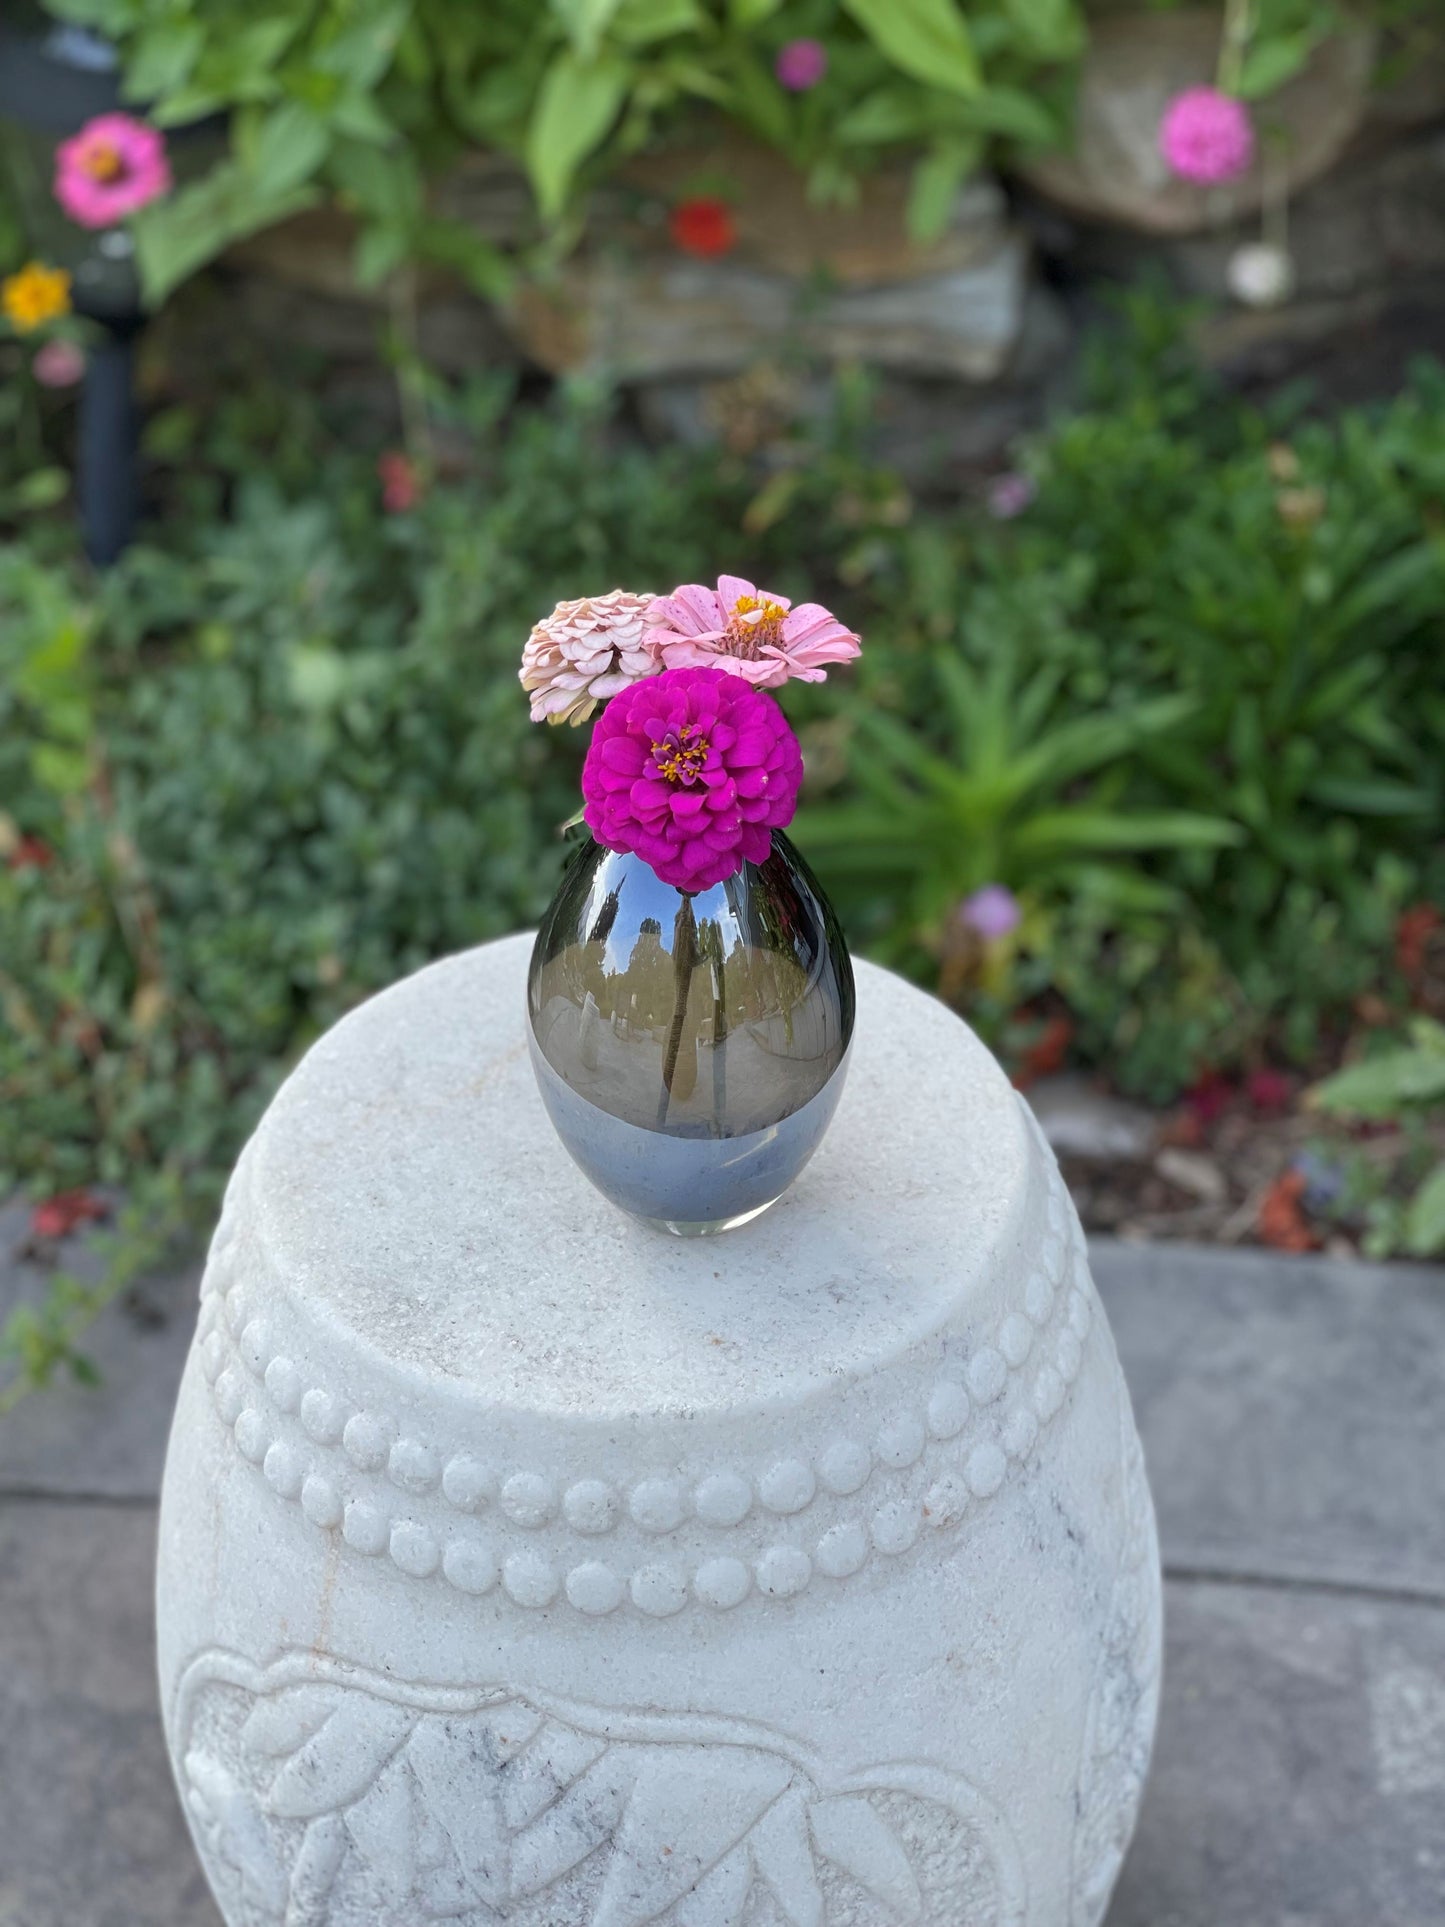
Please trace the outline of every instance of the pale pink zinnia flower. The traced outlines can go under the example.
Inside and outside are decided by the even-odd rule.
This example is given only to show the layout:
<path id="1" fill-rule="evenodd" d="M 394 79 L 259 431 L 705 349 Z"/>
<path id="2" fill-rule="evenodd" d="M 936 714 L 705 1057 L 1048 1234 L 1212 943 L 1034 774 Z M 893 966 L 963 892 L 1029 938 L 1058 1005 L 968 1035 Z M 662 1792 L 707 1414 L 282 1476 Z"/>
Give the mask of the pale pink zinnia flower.
<path id="1" fill-rule="evenodd" d="M 1218 185 L 1247 171 L 1253 157 L 1255 141 L 1253 125 L 1245 105 L 1211 86 L 1199 86 L 1184 91 L 1170 101 L 1159 126 L 1159 145 L 1166 162 L 1176 175 L 1200 186 Z"/>
<path id="2" fill-rule="evenodd" d="M 124 113 L 108 113 L 92 119 L 56 150 L 54 193 L 65 213 L 81 226 L 96 229 L 112 226 L 166 193 L 171 185 L 171 172 L 161 132 Z"/>
<path id="3" fill-rule="evenodd" d="M 655 597 L 617 589 L 602 595 L 560 602 L 549 617 L 535 625 L 524 649 L 520 679 L 531 698 L 531 720 L 580 725 L 601 701 L 616 695 L 636 681 L 656 674 L 661 668 L 646 620 Z"/>
<path id="4" fill-rule="evenodd" d="M 36 351 L 32 364 L 32 372 L 37 382 L 50 389 L 64 389 L 76 385 L 83 377 L 86 365 L 84 353 L 76 343 L 64 338 L 54 338 L 42 344 Z"/>
<path id="5" fill-rule="evenodd" d="M 713 667 L 738 675 L 757 687 L 778 687 L 792 679 L 814 682 L 825 680 L 827 665 L 854 659 L 860 652 L 860 638 L 820 604 L 806 603 L 793 608 L 788 598 L 760 590 L 743 578 L 721 575 L 716 590 L 697 584 L 684 585 L 653 602 L 648 618 L 652 646 L 664 668 Z"/>

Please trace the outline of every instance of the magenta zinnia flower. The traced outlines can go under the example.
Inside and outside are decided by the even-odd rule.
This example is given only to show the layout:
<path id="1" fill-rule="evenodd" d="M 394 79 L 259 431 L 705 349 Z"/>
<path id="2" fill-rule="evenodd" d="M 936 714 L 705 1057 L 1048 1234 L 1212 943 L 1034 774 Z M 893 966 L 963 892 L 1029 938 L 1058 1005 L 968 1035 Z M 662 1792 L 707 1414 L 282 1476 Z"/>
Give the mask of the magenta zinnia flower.
<path id="1" fill-rule="evenodd" d="M 112 226 L 169 191 L 171 173 L 161 132 L 123 113 L 109 113 L 92 119 L 73 137 L 57 147 L 54 186 L 55 196 L 68 216 L 83 227 L 97 229 Z"/>
<path id="2" fill-rule="evenodd" d="M 1159 148 L 1173 173 L 1198 185 L 1215 185 L 1237 177 L 1248 168 L 1253 157 L 1255 136 L 1249 113 L 1243 104 L 1213 87 L 1199 86 L 1183 91 L 1169 103 L 1159 128 Z"/>
<path id="3" fill-rule="evenodd" d="M 777 687 L 793 678 L 813 682 L 825 680 L 827 665 L 856 658 L 861 646 L 859 637 L 821 605 L 806 603 L 794 608 L 787 598 L 762 591 L 743 579 L 723 574 L 715 591 L 699 584 L 685 585 L 654 601 L 648 615 L 652 646 L 665 668 L 712 666 L 760 687 Z"/>
<path id="4" fill-rule="evenodd" d="M 781 85 L 790 91 L 799 92 L 809 91 L 822 80 L 827 70 L 828 54 L 822 42 L 814 38 L 798 38 L 787 43 L 780 49 L 775 62 L 775 75 Z"/>
<path id="5" fill-rule="evenodd" d="M 582 773 L 586 822 L 603 846 L 639 855 L 665 883 L 692 893 L 706 890 L 736 873 L 745 861 L 761 864 L 771 852 L 771 831 L 791 821 L 803 772 L 798 741 L 773 699 L 717 667 L 674 669 L 630 686 L 611 699 L 595 726 Z"/>

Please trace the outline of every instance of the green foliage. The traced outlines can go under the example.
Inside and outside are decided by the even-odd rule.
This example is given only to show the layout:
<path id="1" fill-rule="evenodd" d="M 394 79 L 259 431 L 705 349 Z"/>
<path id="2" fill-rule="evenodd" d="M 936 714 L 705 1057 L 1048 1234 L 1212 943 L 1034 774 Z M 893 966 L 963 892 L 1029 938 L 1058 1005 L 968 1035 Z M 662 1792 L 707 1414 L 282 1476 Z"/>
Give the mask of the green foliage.
<path id="1" fill-rule="evenodd" d="M 128 94 L 169 126 L 227 109 L 233 117 L 232 157 L 137 220 L 146 289 L 158 301 L 210 254 L 328 193 L 355 211 L 363 223 L 357 269 L 371 280 L 410 258 L 442 260 L 491 294 L 504 287 L 509 263 L 475 232 L 428 209 L 425 180 L 469 146 L 515 155 L 529 171 L 543 225 L 563 240 L 579 189 L 601 169 L 708 109 L 789 156 L 821 197 L 848 195 L 858 171 L 899 150 L 920 158 L 910 220 L 924 237 L 945 225 L 957 185 L 994 143 L 1036 148 L 1068 137 L 1070 80 L 1086 39 L 1079 0 L 488 0 L 485 6 L 450 0 L 267 0 L 260 13 L 241 0 L 47 0 L 56 14 L 100 28 L 122 44 Z M 1301 20 L 1298 0 L 1265 0 L 1248 14 L 1236 59 L 1240 85 L 1254 96 L 1287 79 L 1337 17 L 1327 7 Z M 779 48 L 801 36 L 823 41 L 829 70 L 816 90 L 790 95 L 772 71 Z"/>
<path id="2" fill-rule="evenodd" d="M 231 157 L 136 219 L 145 289 L 154 302 L 229 243 L 329 194 L 360 217 L 357 274 L 371 282 L 409 260 L 442 262 L 491 296 L 503 292 L 516 262 L 464 223 L 439 216 L 428 202 L 427 181 L 469 147 L 510 154 L 526 167 L 535 193 L 544 254 L 575 237 L 580 191 L 610 165 L 709 111 L 789 156 L 821 199 L 849 196 L 861 171 L 900 150 L 917 162 L 909 223 L 924 239 L 945 226 L 959 182 L 993 149 L 1053 146 L 1068 138 L 1072 82 L 1087 39 L 1082 0 L 484 0 L 264 0 L 260 12 L 243 0 L 45 0 L 53 13 L 103 30 L 122 45 L 128 96 L 171 127 L 225 110 L 233 117 Z M 1308 0 L 1256 0 L 1223 8 L 1220 84 L 1257 101 L 1294 76 L 1323 37 L 1349 24 L 1345 9 Z M 821 39 L 829 59 L 823 83 L 801 96 L 786 91 L 773 73 L 778 49 L 800 37 Z M 1381 6 L 1425 19 L 1430 0 L 1375 0 Z"/>
<path id="3" fill-rule="evenodd" d="M 1324 424 L 1280 408 L 1264 415 L 1214 391 L 1189 364 L 1175 320 L 1144 303 L 1127 338 L 1099 348 L 1096 403 L 1061 424 L 1027 456 L 1038 495 L 1017 521 L 985 534 L 972 519 L 926 518 L 858 550 L 869 598 L 890 611 L 891 650 L 864 656 L 864 702 L 849 719 L 848 781 L 804 822 L 855 923 L 928 978 L 960 896 L 986 879 L 1057 907 L 1047 981 L 1068 997 L 1085 1048 L 1127 1085 L 1164 1097 L 1201 1064 L 1268 1046 L 1311 1066 L 1349 1005 L 1380 973 L 1395 916 L 1412 901 L 1441 893 L 1445 784 L 1445 697 L 1437 669 L 1445 647 L 1445 377 L 1426 365 L 1392 406 Z M 1197 1020 L 1180 1025 L 1175 989 L 1187 979 Z"/>
<path id="4" fill-rule="evenodd" d="M 1372 1249 L 1383 1252 L 1399 1248 L 1413 1256 L 1430 1257 L 1445 1252 L 1445 1157 L 1426 1129 L 1431 1121 L 1445 1123 L 1445 1025 L 1418 1015 L 1409 1026 L 1408 1042 L 1387 1047 L 1351 1065 L 1315 1087 L 1311 1095 L 1315 1108 L 1338 1117 L 1395 1121 L 1410 1135 L 1404 1164 L 1409 1178 L 1406 1197 L 1397 1201 L 1386 1186 L 1376 1183 L 1366 1200 L 1373 1222 Z"/>
<path id="5" fill-rule="evenodd" d="M 531 922 L 553 890 L 586 733 L 532 727 L 515 675 L 526 630 L 556 599 L 606 586 L 706 579 L 725 563 L 791 596 L 815 595 L 848 614 L 868 645 L 854 678 L 787 692 L 811 769 L 797 836 L 842 908 L 854 942 L 942 989 L 1008 1052 L 1051 1010 L 1068 1012 L 1077 1056 L 1129 1088 L 1167 1099 L 1202 1068 L 1283 1053 L 1312 1068 L 1335 1059 L 1361 993 L 1405 999 L 1387 964 L 1400 911 L 1445 894 L 1445 702 L 1437 676 L 1445 633 L 1445 375 L 1422 366 L 1396 404 L 1327 424 L 1231 402 L 1191 369 L 1174 322 L 1146 302 L 1098 358 L 1093 401 L 1028 451 L 1036 499 L 1009 524 L 954 502 L 920 506 L 866 456 L 867 386 L 845 384 L 838 422 L 799 443 L 761 485 L 733 455 L 643 451 L 582 397 L 523 412 L 492 382 L 457 392 L 419 374 L 418 392 L 456 467 L 407 514 L 383 515 L 374 463 L 310 400 L 308 379 L 223 378 L 205 415 L 175 408 L 150 425 L 148 491 L 163 511 L 145 541 L 102 580 L 78 563 L 64 523 L 25 490 L 56 465 L 43 422 L 0 447 L 0 1194 L 114 1186 L 138 1214 L 113 1262 L 205 1220 L 238 1146 L 296 1053 L 362 997 L 433 957 Z M 9 1333 L 11 1365 L 35 1377 L 67 1363 L 100 1296 L 77 1287 Z M 990 881 L 1020 896 L 1020 928 L 995 947 L 960 944 L 960 900 Z M 1408 1236 L 1424 1240 L 1439 1193 L 1430 1189 Z"/>

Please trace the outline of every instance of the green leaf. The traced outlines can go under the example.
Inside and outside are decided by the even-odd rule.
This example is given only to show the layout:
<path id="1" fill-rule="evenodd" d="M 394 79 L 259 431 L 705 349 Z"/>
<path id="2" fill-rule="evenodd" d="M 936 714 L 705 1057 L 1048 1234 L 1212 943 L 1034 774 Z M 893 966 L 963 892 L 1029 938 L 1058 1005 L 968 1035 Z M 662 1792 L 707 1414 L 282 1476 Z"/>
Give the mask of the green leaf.
<path id="1" fill-rule="evenodd" d="M 1404 1224 L 1405 1245 L 1414 1256 L 1433 1257 L 1445 1250 L 1445 1163 L 1441 1163 L 1424 1182 L 1407 1209 Z"/>
<path id="2" fill-rule="evenodd" d="M 1292 34 L 1282 34 L 1258 39 L 1246 55 L 1235 88 L 1241 98 L 1253 101 L 1276 90 L 1303 68 L 1315 46 L 1318 36 L 1312 29 L 1306 28 Z"/>
<path id="3" fill-rule="evenodd" d="M 976 95 L 983 85 L 969 28 L 952 0 L 844 0 L 845 7 L 886 57 L 902 71 L 933 86 L 966 96 Z"/>
<path id="4" fill-rule="evenodd" d="M 375 287 L 406 260 L 411 246 L 408 230 L 374 223 L 364 228 L 358 238 L 355 251 L 354 268 L 357 281 L 363 287 Z"/>
<path id="5" fill-rule="evenodd" d="M 125 67 L 124 97 L 129 101 L 145 104 L 172 93 L 188 80 L 204 46 L 205 34 L 202 24 L 197 20 L 171 19 L 146 29 L 130 44 Z"/>
<path id="6" fill-rule="evenodd" d="M 782 0 L 729 0 L 728 11 L 729 22 L 735 27 L 745 29 L 761 24 L 778 11 Z"/>
<path id="7" fill-rule="evenodd" d="M 611 57 L 584 64 L 569 50 L 556 56 L 543 81 L 527 134 L 526 149 L 527 163 L 542 214 L 554 221 L 562 212 L 581 163 L 601 144 L 622 106 L 631 72 L 627 64 Z"/>
<path id="8" fill-rule="evenodd" d="M 1185 811 L 1115 812 L 1075 808 L 1064 811 L 1044 813 L 1031 817 L 1013 833 L 1014 847 L 1031 855 L 1078 850 L 1108 850 L 1129 851 L 1162 848 L 1220 848 L 1244 841 L 1239 826 L 1222 819 Z"/>
<path id="9" fill-rule="evenodd" d="M 619 8 L 621 0 L 552 0 L 552 10 L 563 23 L 574 50 L 583 61 L 592 61 L 600 49 L 603 38 Z"/>
<path id="10" fill-rule="evenodd" d="M 673 35 L 694 31 L 702 24 L 703 16 L 697 0 L 624 0 L 612 23 L 612 37 L 618 43 L 629 46 L 646 46 Z"/>
<path id="11" fill-rule="evenodd" d="M 1388 1051 L 1340 1071 L 1314 1088 L 1309 1098 L 1312 1105 L 1328 1112 L 1365 1117 L 1394 1117 L 1412 1105 L 1433 1103 L 1445 1099 L 1445 1051 L 1417 1048 Z"/>
<path id="12" fill-rule="evenodd" d="M 315 204 L 319 196 L 314 189 L 301 189 L 270 195 L 261 192 L 252 176 L 233 160 L 220 163 L 211 173 L 168 199 L 151 204 L 132 219 L 143 292 L 148 305 L 157 305 L 180 283 L 232 243 Z"/>
<path id="13" fill-rule="evenodd" d="M 252 172 L 257 193 L 264 197 L 283 196 L 312 177 L 327 155 L 331 138 L 328 127 L 311 108 L 296 100 L 282 102 L 266 115 L 255 135 L 255 158 Z"/>
<path id="14" fill-rule="evenodd" d="M 910 188 L 907 213 L 908 230 L 914 240 L 924 243 L 937 239 L 948 227 L 962 182 L 976 166 L 981 156 L 981 142 L 953 140 L 938 143 L 915 167 Z"/>
<path id="15" fill-rule="evenodd" d="M 1375 815 L 1432 815 L 1439 806 L 1439 797 L 1431 790 L 1388 780 L 1323 776 L 1311 783 L 1306 792 L 1310 798 L 1329 807 L 1358 814 Z"/>

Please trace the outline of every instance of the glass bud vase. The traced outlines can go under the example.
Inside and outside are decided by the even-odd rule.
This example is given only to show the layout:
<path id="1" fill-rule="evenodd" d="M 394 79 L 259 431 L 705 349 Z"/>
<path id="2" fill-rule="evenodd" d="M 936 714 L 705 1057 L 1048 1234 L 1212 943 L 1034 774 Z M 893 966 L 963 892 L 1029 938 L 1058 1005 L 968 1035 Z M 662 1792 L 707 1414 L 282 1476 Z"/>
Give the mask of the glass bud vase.
<path id="1" fill-rule="evenodd" d="M 854 1020 L 854 984 L 849 956 L 835 913 L 800 855 L 776 830 L 769 858 L 704 891 L 689 894 L 662 882 L 642 858 L 586 842 L 571 861 L 536 938 L 528 979 L 529 1038 L 534 1069 L 550 1117 L 573 1160 L 609 1200 L 654 1226 L 679 1235 L 701 1235 L 740 1226 L 776 1202 L 815 1151 L 830 1122 L 845 1076 Z"/>

